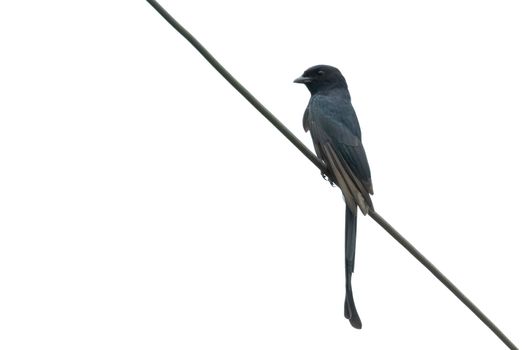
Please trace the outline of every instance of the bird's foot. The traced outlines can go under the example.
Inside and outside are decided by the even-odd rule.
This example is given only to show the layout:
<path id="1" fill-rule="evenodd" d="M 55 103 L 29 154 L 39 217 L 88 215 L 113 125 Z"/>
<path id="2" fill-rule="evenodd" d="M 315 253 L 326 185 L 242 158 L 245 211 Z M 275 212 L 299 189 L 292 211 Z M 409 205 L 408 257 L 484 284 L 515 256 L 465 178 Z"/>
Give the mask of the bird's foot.
<path id="1" fill-rule="evenodd" d="M 335 186 L 335 184 L 331 177 L 328 175 L 322 172 L 321 173 L 321 174 L 324 180 L 328 181 L 332 186 Z"/>

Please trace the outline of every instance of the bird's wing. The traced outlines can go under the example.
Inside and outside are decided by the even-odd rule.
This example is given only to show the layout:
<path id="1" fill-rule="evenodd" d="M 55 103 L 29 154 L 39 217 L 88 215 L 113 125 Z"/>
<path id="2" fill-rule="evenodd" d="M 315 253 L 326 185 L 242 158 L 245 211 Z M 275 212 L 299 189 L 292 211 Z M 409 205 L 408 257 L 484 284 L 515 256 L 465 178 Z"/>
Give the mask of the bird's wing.
<path id="1" fill-rule="evenodd" d="M 365 152 L 359 136 L 360 132 L 352 130 L 350 123 L 342 122 L 340 114 L 346 112 L 317 106 L 313 103 L 308 110 L 307 126 L 311 133 L 315 149 L 319 157 L 325 161 L 334 180 L 343 192 L 347 205 L 355 212 L 357 205 L 365 215 L 372 206 L 372 202 L 370 196 L 373 192 L 370 177 L 370 172 Z"/>

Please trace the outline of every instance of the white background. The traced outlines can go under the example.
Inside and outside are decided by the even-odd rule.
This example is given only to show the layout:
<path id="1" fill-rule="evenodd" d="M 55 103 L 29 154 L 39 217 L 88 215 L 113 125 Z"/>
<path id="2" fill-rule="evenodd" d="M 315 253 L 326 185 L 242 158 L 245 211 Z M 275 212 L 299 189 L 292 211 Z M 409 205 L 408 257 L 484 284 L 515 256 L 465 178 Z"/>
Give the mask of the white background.
<path id="1" fill-rule="evenodd" d="M 343 241 L 344 207 L 340 192 L 321 179 L 319 172 L 211 68 L 145 1 L 5 1 L 0 8 L 0 349 L 506 349 L 478 319 L 370 218 L 360 218 L 354 291 L 364 329 L 355 331 L 343 317 L 344 281 Z M 519 1 L 185 1 L 162 0 L 162 4 L 208 48 L 261 101 L 310 147 L 310 136 L 302 131 L 301 117 L 310 95 L 304 87 L 291 82 L 309 66 L 321 63 L 336 65 L 346 76 L 360 122 L 374 182 L 376 209 L 466 293 L 517 345 L 524 345 L 523 255 L 525 71 L 524 12 Z"/>

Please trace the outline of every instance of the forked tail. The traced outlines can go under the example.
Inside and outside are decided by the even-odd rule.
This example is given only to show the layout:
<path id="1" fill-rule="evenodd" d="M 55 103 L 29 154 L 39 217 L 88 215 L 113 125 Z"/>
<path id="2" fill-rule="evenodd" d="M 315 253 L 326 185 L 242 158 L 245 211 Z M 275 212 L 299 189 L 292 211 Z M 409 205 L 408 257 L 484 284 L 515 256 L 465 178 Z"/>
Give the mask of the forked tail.
<path id="1" fill-rule="evenodd" d="M 348 206 L 346 208 L 345 235 L 345 263 L 346 285 L 346 292 L 344 308 L 344 315 L 350 322 L 353 327 L 358 329 L 362 329 L 362 324 L 358 314 L 354 303 L 351 283 L 351 279 L 354 268 L 355 257 L 356 239 L 357 217 L 357 211 L 352 212 Z"/>

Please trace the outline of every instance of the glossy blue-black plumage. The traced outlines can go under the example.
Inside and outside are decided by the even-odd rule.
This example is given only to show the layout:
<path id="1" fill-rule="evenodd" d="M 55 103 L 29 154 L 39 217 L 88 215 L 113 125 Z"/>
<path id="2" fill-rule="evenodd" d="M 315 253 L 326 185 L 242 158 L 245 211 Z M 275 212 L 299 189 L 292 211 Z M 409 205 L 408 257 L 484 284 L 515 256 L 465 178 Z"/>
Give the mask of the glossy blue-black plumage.
<path id="1" fill-rule="evenodd" d="M 355 328 L 361 328 L 362 324 L 357 312 L 353 298 L 351 283 L 351 277 L 354 269 L 357 216 L 358 206 L 365 215 L 372 206 L 370 196 L 373 192 L 370 171 L 366 155 L 361 140 L 361 132 L 359 124 L 351 99 L 345 79 L 337 68 L 325 65 L 318 65 L 308 69 L 295 82 L 304 84 L 312 94 L 303 118 L 303 124 L 305 131 L 310 131 L 316 153 L 326 164 L 328 169 L 326 174 L 331 182 L 336 183 L 341 189 L 346 202 L 345 249 L 346 293 L 344 309 L 345 316 Z"/>

